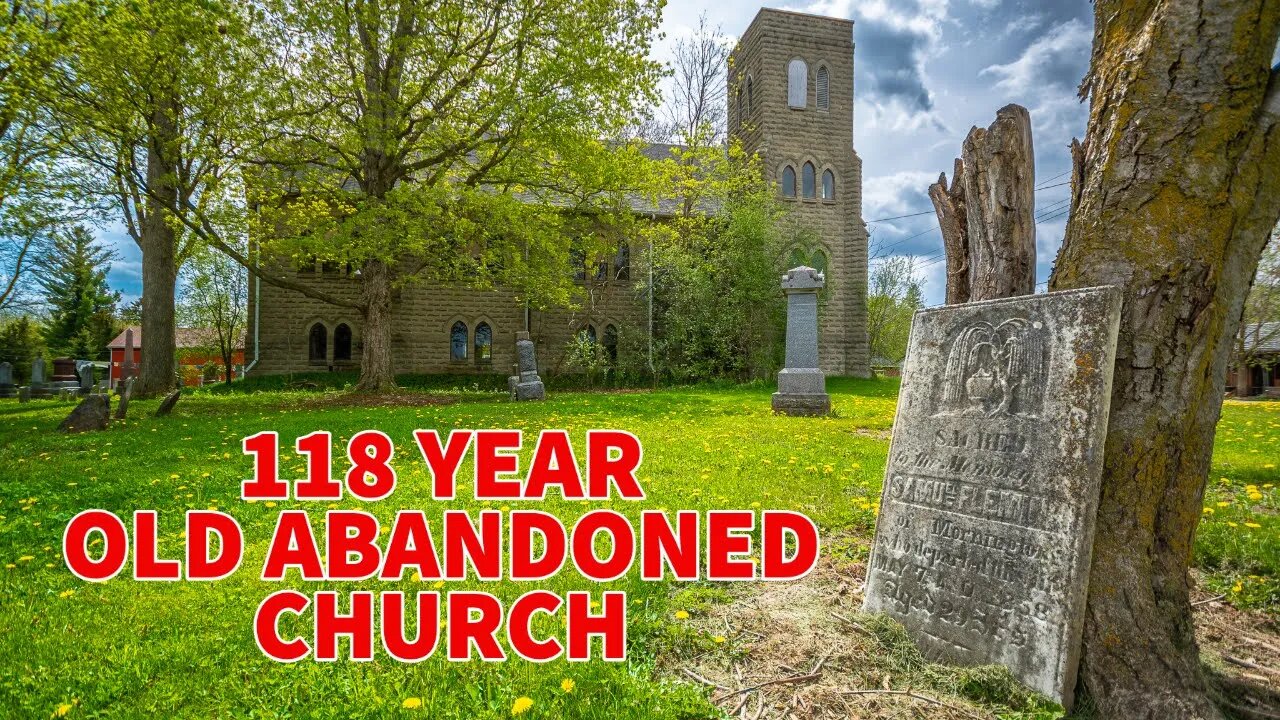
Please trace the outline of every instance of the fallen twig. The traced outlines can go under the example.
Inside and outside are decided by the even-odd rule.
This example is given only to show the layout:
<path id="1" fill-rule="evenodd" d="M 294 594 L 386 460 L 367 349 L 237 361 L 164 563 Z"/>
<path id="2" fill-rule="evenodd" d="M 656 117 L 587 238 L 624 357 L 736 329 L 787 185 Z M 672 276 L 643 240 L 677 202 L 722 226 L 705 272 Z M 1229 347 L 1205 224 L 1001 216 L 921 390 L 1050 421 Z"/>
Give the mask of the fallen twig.
<path id="1" fill-rule="evenodd" d="M 721 690 L 728 690 L 728 688 L 704 677 L 687 668 L 682 668 L 682 672 L 693 679 L 704 684 L 714 687 Z"/>
<path id="2" fill-rule="evenodd" d="M 727 694 L 712 699 L 712 703 L 717 703 L 740 694 L 750 692 L 765 687 L 773 685 L 803 682 L 819 678 L 822 672 L 816 672 L 792 676 L 766 681 L 758 684 L 732 691 Z"/>
<path id="3" fill-rule="evenodd" d="M 977 720 L 985 720 L 980 716 L 972 713 L 965 709 L 925 695 L 920 694 L 910 690 L 863 689 L 857 690 L 840 691 L 841 695 L 870 695 L 874 694 L 903 696 L 941 706 L 963 714 Z"/>
<path id="4" fill-rule="evenodd" d="M 1204 599 L 1197 601 L 1191 603 L 1192 608 L 1193 607 L 1218 601 L 1225 599 L 1226 595 L 1225 594 L 1221 594 L 1216 596 Z"/>
<path id="5" fill-rule="evenodd" d="M 1227 662 L 1242 667 L 1272 674 L 1280 674 L 1280 671 L 1269 667 L 1263 666 L 1251 660 L 1239 658 L 1229 655 L 1223 654 L 1222 657 Z"/>

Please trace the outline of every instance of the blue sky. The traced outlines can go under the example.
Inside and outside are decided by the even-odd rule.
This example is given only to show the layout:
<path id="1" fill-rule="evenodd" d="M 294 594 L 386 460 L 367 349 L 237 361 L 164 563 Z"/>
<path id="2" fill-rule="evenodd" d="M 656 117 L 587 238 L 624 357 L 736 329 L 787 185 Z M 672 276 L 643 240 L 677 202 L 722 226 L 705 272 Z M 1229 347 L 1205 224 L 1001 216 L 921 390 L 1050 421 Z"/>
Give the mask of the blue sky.
<path id="1" fill-rule="evenodd" d="M 1093 6 L 1085 0 L 823 0 L 809 3 L 768 5 L 774 7 L 853 19 L 855 48 L 855 148 L 863 160 L 864 218 L 871 222 L 872 246 L 890 255 L 913 255 L 920 259 L 928 304 L 940 303 L 945 289 L 940 237 L 932 214 L 887 221 L 879 219 L 932 211 L 926 189 L 943 170 L 949 174 L 964 137 L 973 125 L 989 126 L 998 107 L 1018 102 L 1030 110 L 1036 154 L 1037 208 L 1038 281 L 1047 279 L 1065 227 L 1066 175 L 1071 137 L 1083 137 L 1088 107 L 1077 100 L 1076 89 L 1089 63 Z M 676 41 L 692 33 L 702 13 L 730 39 L 740 35 L 762 5 L 752 2 L 670 1 L 664 12 L 662 36 L 654 45 L 654 56 L 665 61 Z M 116 247 L 122 259 L 112 269 L 109 282 L 131 299 L 140 293 L 140 253 L 119 227 L 102 229 L 100 236 Z"/>

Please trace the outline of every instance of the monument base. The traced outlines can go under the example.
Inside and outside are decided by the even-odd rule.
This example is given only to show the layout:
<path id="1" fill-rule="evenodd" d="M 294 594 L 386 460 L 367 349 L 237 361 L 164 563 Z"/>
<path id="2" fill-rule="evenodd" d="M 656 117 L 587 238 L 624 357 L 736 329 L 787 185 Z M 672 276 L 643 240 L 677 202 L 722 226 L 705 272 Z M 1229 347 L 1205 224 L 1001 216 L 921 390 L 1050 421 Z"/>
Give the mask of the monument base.
<path id="1" fill-rule="evenodd" d="M 0 385 L 0 398 L 9 398 L 16 397 L 18 394 L 17 385 Z"/>
<path id="2" fill-rule="evenodd" d="M 518 401 L 541 400 L 545 400 L 545 391 L 544 384 L 540 381 L 533 381 L 531 382 L 522 382 L 515 385 L 515 392 L 514 399 Z"/>
<path id="3" fill-rule="evenodd" d="M 787 393 L 779 392 L 772 395 L 772 408 L 774 413 L 792 416 L 824 416 L 830 414 L 830 396 L 825 393 Z"/>

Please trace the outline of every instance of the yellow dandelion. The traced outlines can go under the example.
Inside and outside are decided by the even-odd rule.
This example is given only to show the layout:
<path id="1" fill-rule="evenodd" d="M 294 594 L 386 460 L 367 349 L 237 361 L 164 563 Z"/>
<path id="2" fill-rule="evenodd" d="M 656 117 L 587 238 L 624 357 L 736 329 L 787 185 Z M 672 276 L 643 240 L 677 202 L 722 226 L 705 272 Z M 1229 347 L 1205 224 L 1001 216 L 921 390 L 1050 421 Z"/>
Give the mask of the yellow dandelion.
<path id="1" fill-rule="evenodd" d="M 16 564 L 12 563 L 6 563 L 5 566 L 6 569 L 14 569 L 17 567 Z"/>
<path id="2" fill-rule="evenodd" d="M 1214 508 L 1205 506 L 1203 509 L 1203 514 L 1207 515 L 1211 515 L 1215 512 Z"/>
<path id="3" fill-rule="evenodd" d="M 1263 495 L 1258 492 L 1253 492 L 1248 494 L 1248 498 L 1252 501 L 1259 501 L 1263 499 Z"/>
<path id="4" fill-rule="evenodd" d="M 264 503 L 264 507 L 271 508 L 276 507 L 277 503 L 272 501 L 269 501 Z"/>
<path id="5" fill-rule="evenodd" d="M 444 581 L 442 580 L 437 580 L 433 585 L 434 590 L 435 589 L 439 589 L 443 587 L 444 585 Z"/>
<path id="6" fill-rule="evenodd" d="M 566 693 L 572 693 L 576 685 L 573 679 L 565 678 L 560 684 L 562 691 Z"/>
<path id="7" fill-rule="evenodd" d="M 53 717 L 67 717 L 74 708 L 74 704 L 65 702 L 59 704 L 55 709 L 53 713 Z"/>
<path id="8" fill-rule="evenodd" d="M 422 582 L 422 576 L 420 572 L 416 571 L 413 573 L 412 580 L 414 582 Z"/>
<path id="9" fill-rule="evenodd" d="M 1249 528 L 1260 528 L 1261 526 L 1260 524 L 1252 522 L 1245 522 L 1244 525 Z"/>
<path id="10" fill-rule="evenodd" d="M 526 696 L 519 696 L 514 702 L 511 709 L 511 715 L 519 715 L 528 711 L 534 705 L 534 701 L 530 698 Z"/>
<path id="11" fill-rule="evenodd" d="M 418 697 L 408 697 L 402 703 L 402 708 L 409 709 L 417 709 L 422 707 L 422 700 Z"/>
<path id="12" fill-rule="evenodd" d="M 1244 587 L 1241 582 L 1237 581 L 1232 588 L 1232 593 L 1240 593 Z"/>
<path id="13" fill-rule="evenodd" d="M 721 643 L 727 642 L 725 636 L 721 635 L 717 635 L 713 637 L 713 641 L 718 644 L 723 644 Z"/>
<path id="14" fill-rule="evenodd" d="M 18 562 L 28 562 L 35 559 L 33 555 L 25 555 L 18 558 Z"/>
<path id="15" fill-rule="evenodd" d="M 1220 507 L 1229 507 L 1231 503 L 1228 501 L 1220 501 L 1216 504 Z"/>
<path id="16" fill-rule="evenodd" d="M 689 618 L 690 616 L 688 612 L 684 610 L 680 610 L 675 612 L 674 617 L 679 620 L 684 620 Z"/>
<path id="17" fill-rule="evenodd" d="M 76 591 L 68 589 L 59 593 L 59 597 L 64 599 L 69 597 L 73 595 Z"/>
<path id="18" fill-rule="evenodd" d="M 1234 522 L 1228 521 L 1227 524 L 1228 526 L 1233 528 L 1238 527 L 1238 524 Z"/>

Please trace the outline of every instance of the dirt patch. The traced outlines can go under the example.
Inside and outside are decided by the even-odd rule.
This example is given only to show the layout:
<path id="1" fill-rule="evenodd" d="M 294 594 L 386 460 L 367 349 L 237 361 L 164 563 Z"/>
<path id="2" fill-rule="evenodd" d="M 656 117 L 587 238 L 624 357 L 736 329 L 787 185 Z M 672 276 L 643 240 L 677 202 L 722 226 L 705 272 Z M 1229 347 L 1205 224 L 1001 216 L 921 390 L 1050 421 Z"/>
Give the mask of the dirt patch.
<path id="1" fill-rule="evenodd" d="M 1280 718 L 1280 628 L 1275 617 L 1261 612 L 1236 609 L 1227 602 L 1223 596 L 1197 592 L 1193 594 L 1193 613 L 1202 657 L 1221 685 L 1221 703 L 1234 709 L 1239 716 L 1249 718 Z"/>
<path id="2" fill-rule="evenodd" d="M 699 654 L 665 656 L 660 667 L 667 674 L 708 687 L 712 701 L 732 718 L 756 718 L 899 720 L 910 718 L 952 720 L 992 719 L 1010 711 L 1028 713 L 1022 717 L 1046 717 L 1047 707 L 1001 668 L 959 668 L 925 663 L 900 627 L 884 618 L 860 614 L 865 569 L 861 564 L 835 565 L 824 559 L 810 575 L 798 582 L 759 584 L 744 588 L 731 602 L 716 606 L 693 623 L 706 636 L 723 636 L 727 642 Z M 1220 599 L 1201 594 L 1193 598 L 1197 632 L 1207 665 L 1221 687 L 1221 702 L 1235 709 L 1240 718 L 1280 718 L 1280 631 L 1275 618 L 1234 608 Z"/>
<path id="3" fill-rule="evenodd" d="M 376 394 L 348 392 L 331 392 L 308 398 L 291 407 L 299 407 L 310 409 L 328 409 L 348 407 L 376 408 L 411 407 L 448 405 L 458 402 L 458 397 L 417 392 L 403 392 L 397 392 Z"/>

